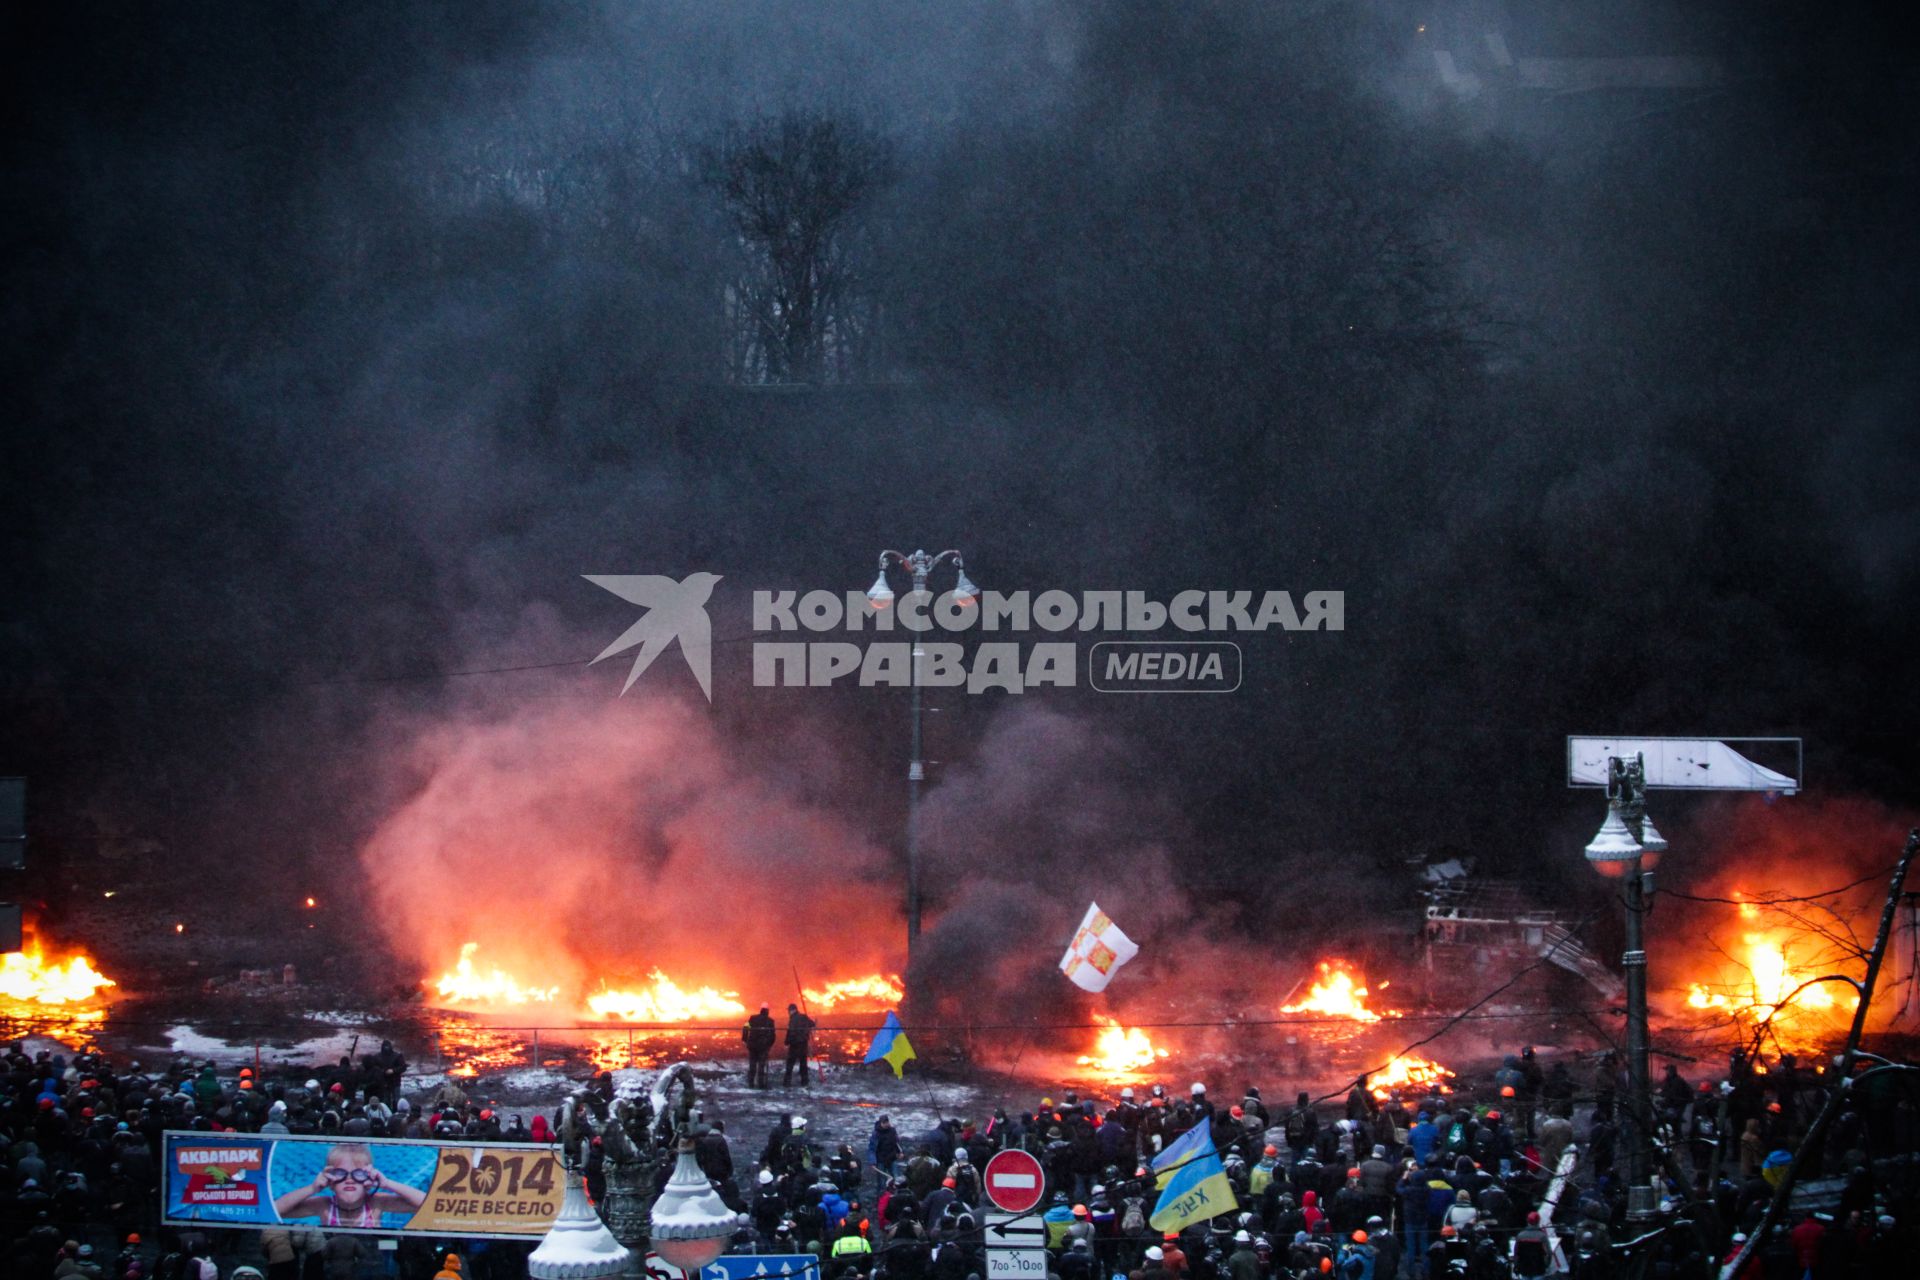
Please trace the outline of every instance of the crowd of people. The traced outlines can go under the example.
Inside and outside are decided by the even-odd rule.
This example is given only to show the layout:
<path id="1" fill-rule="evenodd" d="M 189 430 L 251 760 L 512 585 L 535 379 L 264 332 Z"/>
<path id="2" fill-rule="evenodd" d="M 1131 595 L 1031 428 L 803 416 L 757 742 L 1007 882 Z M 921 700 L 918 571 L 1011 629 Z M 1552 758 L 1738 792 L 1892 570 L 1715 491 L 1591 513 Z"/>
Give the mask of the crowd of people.
<path id="1" fill-rule="evenodd" d="M 1252 1084 L 1226 1102 L 1205 1088 L 1126 1087 L 1099 1099 L 1072 1092 L 907 1134 L 879 1115 L 864 1144 L 821 1142 L 804 1115 L 783 1115 L 750 1160 L 737 1159 L 723 1122 L 709 1125 L 695 1148 L 700 1165 L 742 1219 L 733 1252 L 817 1255 L 825 1280 L 980 1280 L 996 1214 L 984 1197 L 982 1168 L 999 1150 L 1027 1150 L 1044 1167 L 1048 1197 L 1034 1213 L 1051 1280 L 1281 1280 L 1330 1275 L 1366 1280 L 1647 1275 L 1705 1278 L 1757 1227 L 1788 1159 L 1835 1083 L 1787 1058 L 1763 1068 L 1735 1054 L 1724 1077 L 1692 1081 L 1670 1067 L 1651 1098 L 1662 1194 L 1649 1217 L 1628 1215 L 1620 1107 L 1626 1081 L 1610 1056 L 1590 1074 L 1523 1049 L 1477 1085 L 1415 1096 L 1370 1089 L 1363 1077 L 1343 1098 L 1270 1101 Z M 0 1273 L 35 1280 L 353 1280 L 376 1271 L 417 1280 L 497 1280 L 522 1275 L 533 1241 L 445 1243 L 409 1238 L 382 1252 L 371 1237 L 301 1225 L 259 1232 L 160 1224 L 160 1134 L 167 1129 L 554 1143 L 559 1116 L 508 1114 L 448 1082 L 409 1097 L 404 1058 L 386 1045 L 308 1076 L 261 1077 L 175 1059 L 162 1070 L 15 1047 L 0 1063 Z M 1839 1280 L 1905 1273 L 1920 1138 L 1911 1102 L 1887 1092 L 1845 1108 L 1821 1149 L 1803 1154 L 1801 1173 L 1840 1184 L 1832 1203 L 1782 1222 L 1759 1245 L 1741 1279 Z M 1195 1126 L 1206 1125 L 1238 1207 L 1175 1235 L 1154 1230 L 1155 1156 Z M 597 1203 L 605 1197 L 606 1169 L 594 1145 L 582 1172 Z"/>
<path id="2" fill-rule="evenodd" d="M 417 1102 L 404 1094 L 406 1059 L 384 1041 L 379 1049 L 306 1073 L 270 1077 L 245 1066 L 222 1073 L 213 1063 L 175 1058 L 154 1071 L 133 1060 L 118 1068 L 102 1053 L 29 1052 L 15 1044 L 0 1063 L 0 1276 L 36 1280 L 359 1280 L 379 1258 L 371 1237 L 297 1225 L 263 1231 L 161 1225 L 162 1135 L 166 1130 L 419 1138 L 467 1138 L 545 1143 L 553 1140 L 547 1116 L 506 1116 L 447 1083 Z M 394 1251 L 397 1270 L 414 1280 L 500 1280 L 523 1275 L 527 1246 L 477 1240 L 454 1252 L 450 1277 L 446 1247 L 408 1238 Z"/>
<path id="3" fill-rule="evenodd" d="M 1234 1103 L 1218 1102 L 1199 1081 L 1181 1095 L 1122 1087 L 1114 1098 L 1043 1097 L 1036 1109 L 943 1123 L 910 1137 L 879 1116 L 861 1157 L 849 1144 L 823 1156 L 797 1118 L 774 1129 L 755 1169 L 746 1227 L 734 1249 L 818 1253 L 829 1280 L 974 1280 L 983 1275 L 991 1210 L 982 1197 L 981 1168 L 997 1151 L 1019 1147 L 1040 1160 L 1051 1196 L 1041 1215 L 1052 1280 L 1269 1280 L 1330 1275 L 1366 1280 L 1642 1275 L 1707 1278 L 1757 1229 L 1787 1160 L 1827 1097 L 1831 1082 L 1785 1058 L 1768 1073 L 1735 1054 L 1725 1078 L 1691 1083 L 1670 1067 L 1650 1103 L 1661 1194 L 1643 1215 L 1629 1215 L 1618 1105 L 1628 1083 L 1611 1054 L 1579 1082 L 1565 1060 L 1543 1069 L 1530 1048 L 1508 1057 L 1480 1089 L 1406 1097 L 1357 1082 L 1345 1098 L 1272 1104 L 1251 1084 Z M 1914 1107 L 1893 1097 L 1875 1114 L 1865 1105 L 1845 1109 L 1825 1145 L 1802 1160 L 1809 1178 L 1836 1168 L 1848 1170 L 1836 1203 L 1781 1222 L 1755 1250 L 1741 1278 L 1823 1280 L 1904 1274 L 1916 1184 Z M 1154 1231 L 1155 1157 L 1195 1125 L 1207 1125 L 1239 1207 L 1203 1226 L 1171 1234 Z M 1897 1175 L 1883 1186 L 1873 1169 L 1891 1158 Z"/>

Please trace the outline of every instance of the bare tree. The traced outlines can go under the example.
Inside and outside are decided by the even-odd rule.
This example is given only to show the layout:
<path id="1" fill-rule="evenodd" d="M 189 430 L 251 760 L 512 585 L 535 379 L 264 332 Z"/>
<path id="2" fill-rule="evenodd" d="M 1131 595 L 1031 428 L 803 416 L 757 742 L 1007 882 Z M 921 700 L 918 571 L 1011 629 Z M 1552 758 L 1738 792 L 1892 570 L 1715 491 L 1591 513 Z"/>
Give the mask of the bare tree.
<path id="1" fill-rule="evenodd" d="M 731 358 L 733 376 L 746 382 L 845 381 L 872 373 L 879 308 L 872 278 L 875 253 L 872 205 L 895 176 L 894 148 L 889 138 L 847 117 L 791 111 L 728 130 L 702 154 L 704 180 L 719 194 L 742 255 L 741 269 L 727 291 L 736 346 Z"/>

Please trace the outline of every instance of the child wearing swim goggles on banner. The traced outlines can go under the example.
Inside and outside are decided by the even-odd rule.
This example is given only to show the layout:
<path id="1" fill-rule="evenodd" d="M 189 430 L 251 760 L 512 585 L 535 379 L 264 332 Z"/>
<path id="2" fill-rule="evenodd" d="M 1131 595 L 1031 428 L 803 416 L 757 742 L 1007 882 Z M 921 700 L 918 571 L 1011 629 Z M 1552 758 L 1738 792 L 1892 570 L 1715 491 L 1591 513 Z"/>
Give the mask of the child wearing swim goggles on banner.
<path id="1" fill-rule="evenodd" d="M 388 1182 L 374 1166 L 371 1148 L 365 1144 L 342 1143 L 331 1146 L 325 1163 L 309 1186 L 297 1188 L 276 1198 L 275 1208 L 281 1219 L 317 1216 L 321 1227 L 381 1228 L 383 1211 L 403 1212 L 409 1216 L 425 1202 L 425 1192 L 400 1182 Z"/>

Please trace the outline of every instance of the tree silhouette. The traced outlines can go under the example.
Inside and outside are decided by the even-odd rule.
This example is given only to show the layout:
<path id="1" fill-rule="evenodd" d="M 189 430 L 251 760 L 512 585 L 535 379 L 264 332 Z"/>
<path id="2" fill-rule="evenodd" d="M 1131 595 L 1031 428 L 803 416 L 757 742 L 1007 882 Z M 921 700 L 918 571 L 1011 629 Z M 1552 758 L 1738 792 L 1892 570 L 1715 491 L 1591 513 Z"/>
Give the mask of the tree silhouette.
<path id="1" fill-rule="evenodd" d="M 878 301 L 870 285 L 875 253 L 871 210 L 877 196 L 892 182 L 896 170 L 891 140 L 847 117 L 793 111 L 730 128 L 703 152 L 703 178 L 719 195 L 741 250 L 741 267 L 727 288 L 734 343 L 730 358 L 732 376 L 743 382 L 842 382 L 871 374 L 876 363 Z"/>

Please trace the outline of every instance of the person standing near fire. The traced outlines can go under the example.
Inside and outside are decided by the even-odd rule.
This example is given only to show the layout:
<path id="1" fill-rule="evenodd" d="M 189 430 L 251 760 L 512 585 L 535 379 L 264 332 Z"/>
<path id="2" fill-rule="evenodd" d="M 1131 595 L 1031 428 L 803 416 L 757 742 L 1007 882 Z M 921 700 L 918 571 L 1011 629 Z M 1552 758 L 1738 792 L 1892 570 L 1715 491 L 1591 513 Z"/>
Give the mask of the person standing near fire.
<path id="1" fill-rule="evenodd" d="M 785 1033 L 786 1055 L 783 1086 L 790 1087 L 796 1065 L 799 1069 L 801 1086 L 806 1087 L 810 1085 L 808 1057 L 810 1037 L 816 1025 L 815 1020 L 800 1010 L 796 1004 L 790 1003 L 788 1007 L 788 1019 Z"/>
<path id="2" fill-rule="evenodd" d="M 743 1038 L 748 1054 L 748 1082 L 750 1088 L 768 1088 L 768 1060 L 776 1039 L 777 1027 L 767 1005 L 763 1004 L 757 1013 L 751 1016 L 743 1030 Z"/>

